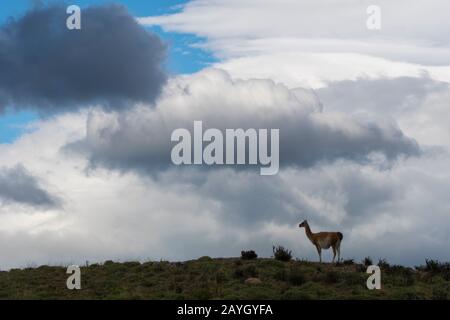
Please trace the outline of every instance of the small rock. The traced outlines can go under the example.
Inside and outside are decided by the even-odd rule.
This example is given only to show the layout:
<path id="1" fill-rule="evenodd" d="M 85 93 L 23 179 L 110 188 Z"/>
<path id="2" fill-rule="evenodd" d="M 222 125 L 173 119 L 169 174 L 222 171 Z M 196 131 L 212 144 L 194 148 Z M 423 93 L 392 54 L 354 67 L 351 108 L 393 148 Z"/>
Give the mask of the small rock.
<path id="1" fill-rule="evenodd" d="M 256 284 L 260 284 L 263 282 L 258 278 L 250 277 L 245 280 L 245 284 L 256 285 Z"/>

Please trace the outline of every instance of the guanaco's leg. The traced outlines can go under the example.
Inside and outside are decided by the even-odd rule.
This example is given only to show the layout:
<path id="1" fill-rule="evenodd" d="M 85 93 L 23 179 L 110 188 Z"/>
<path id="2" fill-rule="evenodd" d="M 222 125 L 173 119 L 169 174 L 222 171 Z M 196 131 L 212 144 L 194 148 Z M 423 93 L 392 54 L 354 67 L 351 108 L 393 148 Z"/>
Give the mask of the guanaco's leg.
<path id="1" fill-rule="evenodd" d="M 339 240 L 337 247 L 338 258 L 338 262 L 340 262 L 340 244 L 341 244 Z"/>
<path id="2" fill-rule="evenodd" d="M 321 264 L 322 261 L 321 254 L 321 250 L 320 246 L 316 245 L 316 248 L 319 255 L 319 260 Z"/>
<path id="3" fill-rule="evenodd" d="M 335 262 L 336 252 L 336 246 L 332 246 L 333 253 L 333 257 L 332 262 L 333 264 Z"/>

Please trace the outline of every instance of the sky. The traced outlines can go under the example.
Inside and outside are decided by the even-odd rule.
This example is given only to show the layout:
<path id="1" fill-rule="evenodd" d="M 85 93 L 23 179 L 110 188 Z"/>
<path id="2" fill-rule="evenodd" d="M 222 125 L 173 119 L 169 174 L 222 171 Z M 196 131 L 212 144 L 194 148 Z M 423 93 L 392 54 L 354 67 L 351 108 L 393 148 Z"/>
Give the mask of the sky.
<path id="1" fill-rule="evenodd" d="M 158 26 L 150 26 L 146 28 L 158 34 L 163 40 L 169 44 L 168 58 L 165 62 L 167 71 L 173 74 L 178 74 L 193 73 L 198 71 L 217 60 L 211 52 L 207 50 L 193 46 L 193 44 L 200 43 L 205 40 L 201 37 L 194 34 L 165 32 Z M 101 5 L 115 3 L 125 5 L 131 14 L 138 16 L 143 15 L 161 15 L 179 11 L 179 6 L 185 3 L 185 0 L 147 1 L 131 0 L 125 1 L 93 0 L 79 0 L 69 2 L 83 8 L 93 5 Z M 26 124 L 40 117 L 34 112 L 29 110 L 20 112 L 9 110 L 0 117 L 0 122 L 2 125 L 0 129 L 0 142 L 5 143 L 11 143 L 26 130 Z M 33 6 L 33 1 L 29 0 L 20 0 L 16 1 L 5 1 L 0 4 L 0 23 L 5 23 L 8 19 L 19 17 Z M 58 1 L 46 1 L 49 3 L 58 3 Z"/>
<path id="2" fill-rule="evenodd" d="M 0 269 L 47 264 L 67 264 L 111 260 L 185 260 L 207 255 L 214 257 L 238 256 L 241 250 L 255 250 L 261 257 L 270 257 L 273 244 L 290 248 L 296 258 L 318 260 L 317 253 L 298 224 L 306 218 L 314 231 L 341 231 L 344 236 L 341 248 L 342 258 L 360 260 L 367 256 L 399 264 L 420 265 L 427 259 L 450 260 L 450 197 L 450 128 L 450 45 L 448 36 L 450 4 L 443 0 L 419 1 L 311 0 L 258 1 L 254 0 L 128 1 L 70 1 L 82 7 L 82 30 L 68 31 L 65 27 L 67 3 L 26 1 L 2 1 L 0 9 L 0 239 Z M 202 120 L 206 128 L 280 128 L 280 171 L 274 176 L 262 176 L 250 166 L 176 166 L 170 161 L 172 131 L 177 128 L 192 128 L 194 120 Z M 380 7 L 381 29 L 367 28 L 368 6 L 375 4 Z M 329 250 L 322 255 L 325 261 L 332 260 Z"/>

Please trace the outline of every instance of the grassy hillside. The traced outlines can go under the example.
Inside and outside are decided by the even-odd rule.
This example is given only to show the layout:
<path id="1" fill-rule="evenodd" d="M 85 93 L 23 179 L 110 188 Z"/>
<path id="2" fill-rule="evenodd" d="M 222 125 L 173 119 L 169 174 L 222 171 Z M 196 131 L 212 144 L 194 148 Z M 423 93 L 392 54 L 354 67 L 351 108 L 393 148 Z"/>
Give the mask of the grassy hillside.
<path id="1" fill-rule="evenodd" d="M 185 262 L 149 262 L 143 263 L 133 262 L 117 263 L 110 261 L 81 268 L 82 276 L 82 289 L 71 291 L 66 288 L 66 268 L 43 266 L 37 268 L 15 269 L 5 272 L 0 272 L 0 298 L 5 299 L 444 299 L 450 297 L 450 274 L 448 265 L 430 263 L 423 268 L 413 269 L 397 266 L 390 266 L 386 263 L 381 264 L 382 272 L 382 289 L 369 291 L 365 285 L 367 277 L 365 266 L 349 261 L 345 264 L 334 265 L 297 261 L 283 262 L 271 259 L 242 260 L 238 258 L 214 259 L 204 257 L 199 259 Z M 246 279 L 251 277 L 260 279 L 261 283 L 246 283 Z"/>

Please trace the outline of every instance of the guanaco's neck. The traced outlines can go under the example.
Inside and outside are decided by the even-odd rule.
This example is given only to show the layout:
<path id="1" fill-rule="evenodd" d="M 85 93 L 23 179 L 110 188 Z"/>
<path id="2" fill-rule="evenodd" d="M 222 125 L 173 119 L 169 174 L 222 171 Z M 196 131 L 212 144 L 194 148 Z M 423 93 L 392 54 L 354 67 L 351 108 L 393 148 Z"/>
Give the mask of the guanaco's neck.
<path id="1" fill-rule="evenodd" d="M 306 235 L 310 240 L 310 241 L 314 242 L 313 235 L 313 234 L 308 224 L 306 224 L 305 227 L 305 231 Z"/>

